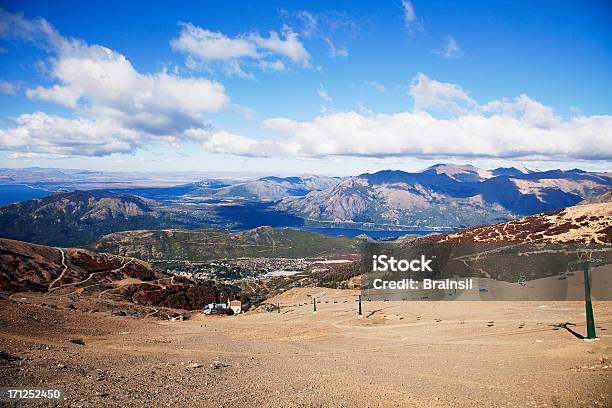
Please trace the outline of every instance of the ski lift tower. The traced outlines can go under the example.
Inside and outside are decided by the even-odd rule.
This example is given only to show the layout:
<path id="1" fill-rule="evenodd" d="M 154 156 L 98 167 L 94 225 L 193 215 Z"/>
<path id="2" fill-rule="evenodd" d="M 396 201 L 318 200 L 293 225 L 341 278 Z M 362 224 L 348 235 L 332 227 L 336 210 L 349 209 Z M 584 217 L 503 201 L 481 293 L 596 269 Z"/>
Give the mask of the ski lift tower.
<path id="1" fill-rule="evenodd" d="M 591 298 L 590 275 L 590 267 L 594 264 L 599 264 L 603 262 L 603 259 L 599 259 L 593 258 L 593 250 L 586 248 L 578 252 L 578 259 L 577 263 L 581 263 L 583 267 L 585 296 L 585 305 L 587 329 L 587 336 L 583 339 L 586 341 L 594 341 L 598 340 L 596 333 L 593 308 Z"/>

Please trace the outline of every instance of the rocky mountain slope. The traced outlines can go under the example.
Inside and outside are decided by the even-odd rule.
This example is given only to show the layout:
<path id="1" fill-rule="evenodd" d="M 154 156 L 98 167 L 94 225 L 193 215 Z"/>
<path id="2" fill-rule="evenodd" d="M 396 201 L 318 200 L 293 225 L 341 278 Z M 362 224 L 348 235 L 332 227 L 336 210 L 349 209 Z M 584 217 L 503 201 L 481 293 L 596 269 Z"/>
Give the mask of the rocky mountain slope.
<path id="1" fill-rule="evenodd" d="M 597 203 L 603 203 L 612 202 L 612 190 L 611 190 L 601 195 L 595 196 L 594 196 L 581 202 L 580 205 L 583 205 Z"/>
<path id="2" fill-rule="evenodd" d="M 136 259 L 78 249 L 57 248 L 4 239 L 0 239 L 0 291 L 12 293 L 30 291 L 64 296 L 87 297 L 117 302 L 124 302 L 189 310 L 200 309 L 206 304 L 214 302 L 217 295 L 225 299 L 238 295 L 236 288 L 208 283 L 196 283 L 182 278 L 174 277 L 153 267 L 146 262 Z"/>
<path id="3" fill-rule="evenodd" d="M 326 190 L 310 193 L 303 197 L 288 197 L 277 204 L 277 208 L 312 220 L 339 222 L 353 222 L 400 225 L 422 227 L 463 227 L 506 220 L 519 216 L 540 213 L 578 204 L 585 199 L 591 199 L 612 190 L 612 176 L 608 173 L 590 173 L 579 170 L 535 172 L 514 168 L 500 168 L 492 170 L 478 169 L 472 166 L 436 165 L 417 173 L 388 170 L 349 178 Z"/>
<path id="4" fill-rule="evenodd" d="M 340 178 L 311 175 L 306 176 L 288 177 L 280 177 L 270 176 L 250 181 L 217 187 L 204 186 L 191 191 L 185 195 L 192 196 L 210 196 L 218 198 L 237 198 L 260 201 L 271 201 L 293 196 L 303 196 L 310 192 L 323 190 L 335 186 L 340 180 Z"/>
<path id="5" fill-rule="evenodd" d="M 24 241 L 64 246 L 75 246 L 89 243 L 110 232 L 143 228 L 155 228 L 168 222 L 167 216 L 153 209 L 147 201 L 135 196 L 116 194 L 101 190 L 86 191 L 60 192 L 40 199 L 36 199 L 0 207 L 0 236 Z"/>
<path id="6" fill-rule="evenodd" d="M 502 223 L 472 227 L 461 231 L 443 235 L 433 235 L 419 240 L 420 242 L 479 243 L 502 243 L 506 244 L 519 243 L 585 243 L 612 244 L 612 202 L 580 205 L 517 219 Z"/>
<path id="7" fill-rule="evenodd" d="M 339 256 L 358 253 L 358 242 L 344 237 L 333 237 L 291 229 L 275 229 L 268 227 L 260 227 L 251 230 L 235 232 L 208 230 L 145 230 L 120 232 L 107 235 L 89 246 L 90 249 L 101 252 L 106 252 L 149 260 L 181 260 L 198 261 L 246 257 L 298 258 Z"/>

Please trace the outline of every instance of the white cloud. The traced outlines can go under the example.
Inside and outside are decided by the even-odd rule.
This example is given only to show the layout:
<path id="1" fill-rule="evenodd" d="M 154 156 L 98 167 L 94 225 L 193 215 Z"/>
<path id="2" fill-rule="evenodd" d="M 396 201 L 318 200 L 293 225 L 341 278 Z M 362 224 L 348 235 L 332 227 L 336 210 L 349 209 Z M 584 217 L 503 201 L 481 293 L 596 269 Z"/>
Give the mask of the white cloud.
<path id="1" fill-rule="evenodd" d="M 358 111 L 363 115 L 373 115 L 374 113 L 374 111 L 373 111 L 366 106 L 360 103 L 359 102 L 356 106 Z"/>
<path id="2" fill-rule="evenodd" d="M 34 43 L 46 49 L 55 49 L 59 48 L 65 44 L 67 40 L 60 35 L 54 27 L 43 18 L 39 18 L 32 20 L 26 19 L 22 14 L 16 13 L 12 13 L 0 8 L 0 38 L 7 38 Z"/>
<path id="3" fill-rule="evenodd" d="M 297 27 L 301 35 L 305 38 L 322 40 L 328 46 L 328 55 L 332 58 L 340 57 L 345 58 L 349 56 L 349 51 L 346 45 L 336 45 L 341 41 L 346 41 L 346 37 L 353 38 L 358 30 L 357 24 L 345 13 L 335 11 L 331 11 L 315 13 L 307 11 L 299 11 L 296 13 L 289 13 L 285 11 L 282 15 L 287 19 L 292 21 L 291 25 Z"/>
<path id="4" fill-rule="evenodd" d="M 229 60 L 224 64 L 222 69 L 225 75 L 230 76 L 235 76 L 251 80 L 255 79 L 254 75 L 250 73 L 243 70 L 240 64 L 237 60 Z"/>
<path id="5" fill-rule="evenodd" d="M 333 103 L 333 101 L 331 97 L 329 95 L 326 89 L 321 85 L 321 86 L 318 91 L 318 94 L 321 99 L 328 103 Z"/>
<path id="6" fill-rule="evenodd" d="M 285 69 L 285 64 L 277 58 L 281 57 L 293 64 L 300 65 L 306 68 L 311 68 L 311 56 L 300 41 L 297 33 L 293 32 L 290 27 L 284 26 L 281 35 L 272 30 L 266 38 L 256 33 L 244 33 L 232 38 L 220 32 L 214 32 L 194 25 L 190 23 L 181 24 L 181 31 L 179 36 L 171 41 L 172 48 L 183 53 L 187 54 L 191 68 L 198 65 L 193 63 L 194 58 L 206 66 L 216 63 L 221 64 L 223 72 L 228 75 L 233 75 L 251 79 L 253 75 L 245 71 L 242 66 L 243 61 L 250 61 L 252 66 L 280 71 Z"/>
<path id="7" fill-rule="evenodd" d="M 301 32 L 304 37 L 309 38 L 316 34 L 318 30 L 318 21 L 316 17 L 311 12 L 305 11 L 299 11 L 297 14 L 298 19 L 302 22 L 302 30 Z"/>
<path id="8" fill-rule="evenodd" d="M 282 144 L 272 140 L 257 140 L 241 136 L 225 130 L 221 130 L 194 128 L 186 131 L 185 136 L 196 142 L 200 143 L 205 150 L 211 153 L 222 154 L 228 154 L 247 157 L 262 157 L 285 156 L 292 156 L 295 152 L 290 152 L 290 146 Z"/>
<path id="9" fill-rule="evenodd" d="M 574 116 L 578 115 L 582 113 L 582 110 L 578 107 L 574 106 L 570 106 L 568 109 L 568 112 L 573 116 Z"/>
<path id="10" fill-rule="evenodd" d="M 282 37 L 274 31 L 269 31 L 269 36 L 267 39 L 256 34 L 250 36 L 251 40 L 257 44 L 261 48 L 275 54 L 287 57 L 295 64 L 301 64 L 308 69 L 311 66 L 310 55 L 299 40 L 298 34 L 292 31 L 290 27 L 284 26 L 282 33 Z"/>
<path id="11" fill-rule="evenodd" d="M 426 112 L 405 112 L 394 114 L 379 114 L 365 115 L 354 112 L 341 112 L 324 116 L 320 116 L 309 122 L 299 122 L 284 118 L 275 118 L 264 121 L 264 128 L 275 130 L 289 137 L 287 141 L 281 142 L 278 152 L 293 151 L 297 156 L 312 157 L 332 156 L 336 155 L 385 157 L 400 156 L 415 156 L 423 158 L 448 157 L 476 157 L 608 160 L 612 159 L 612 116 L 582 117 L 559 123 L 553 128 L 546 129 L 531 125 L 526 117 L 468 115 L 453 119 L 438 119 Z M 293 146 L 290 150 L 282 146 Z"/>
<path id="12" fill-rule="evenodd" d="M 35 154 L 62 156 L 101 156 L 113 153 L 129 153 L 134 151 L 140 143 L 143 136 L 136 131 L 120 127 L 114 121 L 79 119 L 69 119 L 40 112 L 29 114 L 23 114 L 16 119 L 17 127 L 0 130 L 0 148 L 22 154 L 30 155 Z"/>
<path id="13" fill-rule="evenodd" d="M 329 56 L 333 58 L 340 57 L 347 58 L 349 55 L 348 49 L 344 46 L 337 48 L 335 45 L 329 38 L 325 37 L 324 40 L 328 46 L 329 48 Z"/>
<path id="14" fill-rule="evenodd" d="M 511 101 L 505 100 L 496 100 L 478 107 L 479 110 L 486 113 L 492 113 L 508 117 L 515 117 L 520 116 L 523 122 L 530 126 L 545 129 L 549 129 L 553 128 L 562 122 L 555 116 L 552 108 L 544 105 L 534 100 L 523 94 Z"/>
<path id="15" fill-rule="evenodd" d="M 324 113 L 310 121 L 298 121 L 283 117 L 271 118 L 262 122 L 262 128 L 277 132 L 278 138 L 251 139 L 240 136 L 218 137 L 204 147 L 211 151 L 247 156 L 318 158 L 323 157 L 350 156 L 386 158 L 395 157 L 417 157 L 423 159 L 445 158 L 547 160 L 612 160 L 612 116 L 582 116 L 564 120 L 556 116 L 551 108 L 523 95 L 510 100 L 505 99 L 479 104 L 457 85 L 432 80 L 420 73 L 413 82 L 413 92 L 418 110 L 388 114 L 376 113 L 369 110 Z M 454 116 L 444 118 L 436 117 L 429 110 L 449 110 Z"/>
<path id="16" fill-rule="evenodd" d="M 31 98 L 55 102 L 71 108 L 79 108 L 83 114 L 99 118 L 113 119 L 124 126 L 159 134 L 170 133 L 183 130 L 202 120 L 202 113 L 220 111 L 229 101 L 223 86 L 218 83 L 204 79 L 180 77 L 163 71 L 153 74 L 143 74 L 138 72 L 124 56 L 103 46 L 95 45 L 90 46 L 78 41 L 72 41 L 69 46 L 63 47 L 53 61 L 51 74 L 60 83 L 47 88 L 39 87 L 27 90 L 26 94 Z"/>
<path id="17" fill-rule="evenodd" d="M 182 28 L 179 37 L 172 40 L 170 45 L 175 49 L 200 57 L 204 60 L 227 60 L 238 59 L 246 57 L 256 58 L 260 57 L 255 44 L 243 35 L 235 38 L 230 38 L 219 32 L 215 32 L 198 27 L 190 23 L 181 24 Z"/>
<path id="18" fill-rule="evenodd" d="M 404 13 L 404 18 L 406 26 L 409 26 L 416 18 L 416 14 L 413 6 L 410 0 L 402 0 L 401 2 Z"/>
<path id="19" fill-rule="evenodd" d="M 418 73 L 413 79 L 410 86 L 409 91 L 414 100 L 414 110 L 417 111 L 430 109 L 434 109 L 456 114 L 463 114 L 467 112 L 477 104 L 460 86 L 454 84 L 439 82 L 428 77 L 422 73 Z"/>
<path id="20" fill-rule="evenodd" d="M 410 0 L 401 0 L 401 6 L 403 11 L 404 25 L 407 31 L 412 34 L 419 31 L 423 31 L 423 24 L 422 20 L 417 16 L 413 5 Z"/>
<path id="21" fill-rule="evenodd" d="M 260 61 L 259 64 L 260 68 L 265 70 L 278 71 L 284 71 L 286 68 L 285 64 L 281 61 L 279 60 L 275 60 L 277 61 Z"/>
<path id="22" fill-rule="evenodd" d="M 544 128 L 552 128 L 560 123 L 560 119 L 555 116 L 552 108 L 544 105 L 530 98 L 524 94 L 517 97 L 513 100 L 504 99 L 491 101 L 485 104 L 479 104 L 473 99 L 468 94 L 462 87 L 454 84 L 441 82 L 431 79 L 422 73 L 418 73 L 412 80 L 409 91 L 414 101 L 414 111 L 431 111 L 435 113 L 444 113 L 458 116 L 469 115 L 492 114 L 507 117 L 520 117 L 523 123 L 533 127 Z"/>
<path id="23" fill-rule="evenodd" d="M 446 43 L 442 49 L 432 51 L 436 54 L 441 56 L 445 58 L 459 58 L 462 54 L 462 50 L 458 45 L 455 38 L 452 36 L 447 36 Z"/>
<path id="24" fill-rule="evenodd" d="M 29 98 L 53 102 L 71 108 L 76 108 L 81 97 L 81 93 L 80 90 L 74 88 L 61 85 L 54 85 L 49 88 L 39 86 L 35 88 L 26 89 L 26 94 Z"/>
<path id="25" fill-rule="evenodd" d="M 57 103 L 74 110 L 77 119 L 67 119 L 38 112 L 31 115 L 21 115 L 15 120 L 17 127 L 2 131 L 0 148 L 24 152 L 45 152 L 49 154 L 104 155 L 116 152 L 131 152 L 140 144 L 145 145 L 150 142 L 163 141 L 176 144 L 184 138 L 184 130 L 196 127 L 202 127 L 205 113 L 216 112 L 229 106 L 229 99 L 220 83 L 201 78 L 185 77 L 169 73 L 165 70 L 151 74 L 138 72 L 127 58 L 113 50 L 99 45 L 89 45 L 80 40 L 64 38 L 44 19 L 28 20 L 19 15 L 3 12 L 9 22 L 12 36 L 16 39 L 35 42 L 42 45 L 54 55 L 49 61 L 50 75 L 57 83 L 47 87 L 39 86 L 25 90 L 29 98 Z M 6 28 L 0 27 L 0 33 L 6 33 Z"/>
<path id="26" fill-rule="evenodd" d="M 0 81 L 0 93 L 6 94 L 9 95 L 15 95 L 17 91 L 17 87 L 13 84 L 7 81 L 1 80 Z"/>

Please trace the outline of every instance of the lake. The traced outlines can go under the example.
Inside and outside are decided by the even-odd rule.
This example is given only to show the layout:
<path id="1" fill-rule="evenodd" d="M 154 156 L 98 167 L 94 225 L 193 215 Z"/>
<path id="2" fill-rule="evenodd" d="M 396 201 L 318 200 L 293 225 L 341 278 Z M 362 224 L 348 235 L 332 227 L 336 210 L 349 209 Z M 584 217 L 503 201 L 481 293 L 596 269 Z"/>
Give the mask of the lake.
<path id="1" fill-rule="evenodd" d="M 388 239 L 393 239 L 405 235 L 428 235 L 434 233 L 452 232 L 450 231 L 412 230 L 371 230 L 347 228 L 327 228 L 321 227 L 299 226 L 298 227 L 292 226 L 291 228 L 304 231 L 317 233 L 330 236 L 343 236 L 351 238 L 364 234 L 373 239 L 379 239 L 383 238 Z"/>
<path id="2" fill-rule="evenodd" d="M 13 185 L 0 185 L 0 205 L 5 205 L 17 202 L 38 198 L 44 197 L 51 194 L 51 192 L 37 188 L 33 188 L 27 185 L 21 184 L 15 184 Z"/>
<path id="3" fill-rule="evenodd" d="M 244 230 L 262 226 L 270 226 L 276 228 L 289 228 L 331 236 L 344 236 L 351 238 L 364 234 L 374 239 L 393 239 L 407 234 L 418 235 L 427 235 L 433 233 L 451 232 L 452 230 L 445 231 L 419 230 L 415 229 L 407 230 L 372 230 L 356 228 L 330 227 L 320 227 L 304 225 L 304 220 L 296 216 L 280 211 L 274 209 L 271 203 L 256 203 L 251 202 L 234 205 L 216 207 L 217 215 L 236 224 L 233 230 Z"/>

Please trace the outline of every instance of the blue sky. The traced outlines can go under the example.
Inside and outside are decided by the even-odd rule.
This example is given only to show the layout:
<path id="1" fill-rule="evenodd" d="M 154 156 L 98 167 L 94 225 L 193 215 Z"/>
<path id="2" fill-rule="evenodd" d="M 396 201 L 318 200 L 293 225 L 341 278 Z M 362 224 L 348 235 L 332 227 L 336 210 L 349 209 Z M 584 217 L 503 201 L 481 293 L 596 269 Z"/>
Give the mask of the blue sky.
<path id="1" fill-rule="evenodd" d="M 122 170 L 247 170 L 279 174 L 306 173 L 347 174 L 389 168 L 415 170 L 440 161 L 477 164 L 486 167 L 516 164 L 534 168 L 578 167 L 610 171 L 612 114 L 612 6 L 603 2 L 427 2 L 400 0 L 384 2 L 285 2 L 196 3 L 178 8 L 166 2 L 5 2 L 0 26 L 0 156 L 5 167 L 42 166 Z"/>

